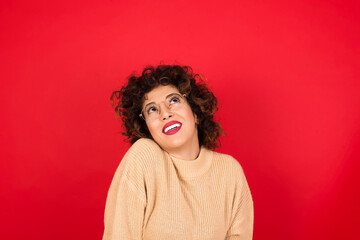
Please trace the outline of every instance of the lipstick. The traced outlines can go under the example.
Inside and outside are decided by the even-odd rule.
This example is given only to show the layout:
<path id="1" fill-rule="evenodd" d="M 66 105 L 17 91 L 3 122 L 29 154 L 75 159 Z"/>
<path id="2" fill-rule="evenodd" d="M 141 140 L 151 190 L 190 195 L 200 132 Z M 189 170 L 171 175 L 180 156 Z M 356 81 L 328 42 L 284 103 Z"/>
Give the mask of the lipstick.
<path id="1" fill-rule="evenodd" d="M 167 135 L 172 135 L 176 133 L 180 130 L 182 125 L 181 122 L 177 121 L 172 121 L 164 125 L 163 129 L 162 130 L 163 133 Z"/>

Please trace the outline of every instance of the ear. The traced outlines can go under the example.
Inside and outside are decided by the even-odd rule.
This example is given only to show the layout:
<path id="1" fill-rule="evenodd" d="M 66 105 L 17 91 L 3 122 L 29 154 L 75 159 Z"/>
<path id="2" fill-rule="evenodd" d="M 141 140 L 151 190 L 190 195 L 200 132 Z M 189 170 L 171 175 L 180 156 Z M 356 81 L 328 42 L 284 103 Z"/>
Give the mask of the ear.
<path id="1" fill-rule="evenodd" d="M 199 120 L 196 114 L 194 114 L 195 124 L 198 125 L 199 124 Z"/>

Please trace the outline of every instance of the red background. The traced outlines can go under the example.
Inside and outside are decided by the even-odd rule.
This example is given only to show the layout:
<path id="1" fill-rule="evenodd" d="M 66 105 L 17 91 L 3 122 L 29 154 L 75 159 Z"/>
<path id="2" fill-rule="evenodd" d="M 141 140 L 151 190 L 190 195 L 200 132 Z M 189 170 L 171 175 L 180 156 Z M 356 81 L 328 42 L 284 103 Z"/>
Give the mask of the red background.
<path id="1" fill-rule="evenodd" d="M 103 213 L 107 191 L 114 172 L 128 146 L 124 141 L 109 100 L 111 92 L 119 88 L 133 71 L 139 72 L 147 64 L 187 64 L 207 77 L 210 87 L 218 97 L 220 108 L 217 115 L 227 134 L 218 150 L 232 155 L 240 161 L 248 178 L 255 204 L 255 224 L 254 239 L 359 239 L 360 127 L 360 22 L 358 1 L 278 1 L 109 1 L 0 1 L 1 48 L 0 81 L 1 110 L 0 223 L 1 239 L 100 239 L 103 231 Z"/>

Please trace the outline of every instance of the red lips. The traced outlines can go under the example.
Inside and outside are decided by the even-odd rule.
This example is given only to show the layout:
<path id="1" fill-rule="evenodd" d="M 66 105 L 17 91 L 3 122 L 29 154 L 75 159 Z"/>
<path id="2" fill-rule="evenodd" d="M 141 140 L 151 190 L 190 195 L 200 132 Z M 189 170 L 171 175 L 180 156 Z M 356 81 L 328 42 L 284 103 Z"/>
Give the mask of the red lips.
<path id="1" fill-rule="evenodd" d="M 162 130 L 163 133 L 167 135 L 172 135 L 176 133 L 180 130 L 182 125 L 181 122 L 177 121 L 172 121 L 164 125 L 163 129 Z M 178 126 L 176 128 L 169 130 L 166 132 L 165 131 L 167 128 L 173 125 L 174 125 L 177 124 Z"/>

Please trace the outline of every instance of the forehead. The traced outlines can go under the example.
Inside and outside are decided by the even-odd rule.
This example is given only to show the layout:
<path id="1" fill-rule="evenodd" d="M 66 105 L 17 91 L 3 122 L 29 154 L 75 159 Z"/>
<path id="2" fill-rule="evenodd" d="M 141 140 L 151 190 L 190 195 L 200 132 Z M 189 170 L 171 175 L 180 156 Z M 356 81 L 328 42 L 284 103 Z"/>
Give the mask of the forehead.
<path id="1" fill-rule="evenodd" d="M 145 94 L 144 99 L 144 105 L 151 102 L 157 102 L 155 103 L 162 101 L 166 98 L 166 96 L 172 93 L 179 93 L 178 89 L 175 87 L 171 85 L 168 85 L 164 86 L 159 86 L 150 91 L 149 93 Z"/>

